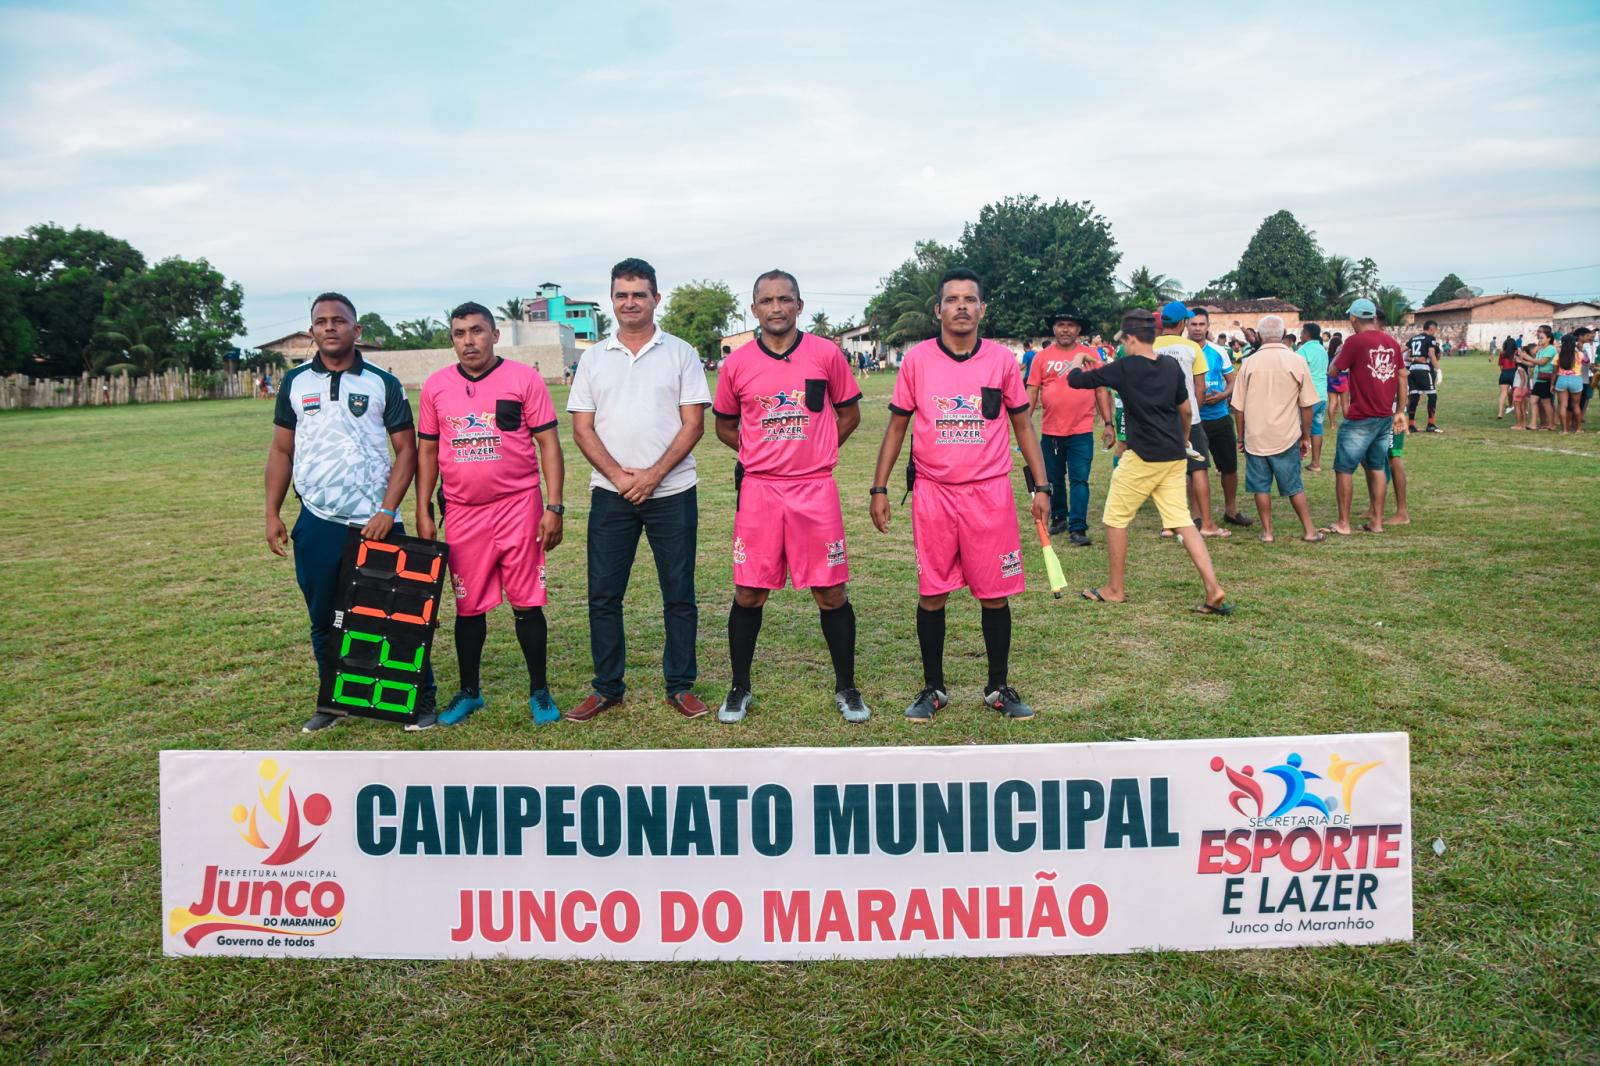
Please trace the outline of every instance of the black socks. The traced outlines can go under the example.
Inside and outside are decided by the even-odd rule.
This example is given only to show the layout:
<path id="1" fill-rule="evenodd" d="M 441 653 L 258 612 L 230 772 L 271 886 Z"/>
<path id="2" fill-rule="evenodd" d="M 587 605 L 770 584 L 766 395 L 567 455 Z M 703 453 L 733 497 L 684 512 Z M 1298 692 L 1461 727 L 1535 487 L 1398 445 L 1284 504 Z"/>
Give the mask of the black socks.
<path id="1" fill-rule="evenodd" d="M 733 687 L 749 691 L 751 687 L 750 671 L 763 615 L 763 607 L 743 607 L 736 602 L 731 605 L 728 620 L 728 634 Z"/>
<path id="2" fill-rule="evenodd" d="M 918 606 L 916 618 L 916 628 L 923 666 L 925 686 L 944 691 L 943 658 L 945 635 L 945 611 L 944 607 L 931 611 Z"/>
<path id="3" fill-rule="evenodd" d="M 541 606 L 521 609 L 513 608 L 516 635 L 524 656 L 529 678 L 529 694 L 548 687 L 547 672 L 547 623 Z"/>
<path id="4" fill-rule="evenodd" d="M 481 688 L 480 670 L 482 653 L 487 633 L 487 616 L 482 614 L 471 616 L 457 616 L 454 625 L 454 637 L 461 688 L 476 694 Z"/>
<path id="5" fill-rule="evenodd" d="M 847 601 L 841 606 L 833 610 L 820 609 L 820 621 L 823 634 L 828 647 L 835 674 L 836 692 L 856 687 L 854 672 L 856 633 L 856 619 L 852 604 Z"/>
<path id="6" fill-rule="evenodd" d="M 988 663 L 988 678 L 985 694 L 994 692 L 1007 685 L 1009 649 L 1011 642 L 1012 620 L 1011 610 L 1008 602 L 998 608 L 982 608 L 981 613 L 981 623 Z"/>
<path id="7" fill-rule="evenodd" d="M 547 686 L 547 623 L 541 607 L 513 608 L 516 636 L 523 652 L 528 673 L 530 694 Z M 453 627 L 461 688 L 477 694 L 481 688 L 481 660 L 487 634 L 487 614 L 472 616 L 457 616 Z"/>

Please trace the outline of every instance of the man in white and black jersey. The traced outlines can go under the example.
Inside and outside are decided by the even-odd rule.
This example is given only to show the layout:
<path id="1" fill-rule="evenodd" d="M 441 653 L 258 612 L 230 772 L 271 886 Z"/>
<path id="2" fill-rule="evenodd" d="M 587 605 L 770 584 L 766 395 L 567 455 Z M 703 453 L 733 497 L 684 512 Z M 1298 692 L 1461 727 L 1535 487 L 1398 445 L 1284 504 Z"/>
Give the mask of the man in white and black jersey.
<path id="1" fill-rule="evenodd" d="M 1424 394 L 1427 399 L 1427 416 L 1426 433 L 1441 433 L 1436 424 L 1437 392 L 1440 346 L 1437 340 L 1438 324 L 1431 320 L 1424 323 L 1423 331 L 1410 339 L 1406 356 L 1409 380 L 1410 397 L 1407 412 L 1410 433 L 1418 432 L 1415 417 L 1419 401 Z"/>
<path id="2" fill-rule="evenodd" d="M 334 605 L 347 528 L 356 525 L 368 539 L 383 539 L 393 530 L 403 533 L 398 510 L 416 472 L 416 442 L 412 412 L 404 389 L 395 375 L 366 363 L 356 344 L 361 332 L 351 300 L 331 291 L 315 298 L 311 311 L 311 333 L 317 349 L 311 359 L 285 373 L 274 407 L 274 431 L 265 469 L 265 535 L 270 551 L 283 557 L 292 538 L 296 576 L 309 614 L 311 643 L 319 671 L 325 670 L 325 649 L 333 629 Z M 424 661 L 424 679 L 417 706 L 422 719 L 432 725 L 436 696 L 431 662 Z M 292 480 L 301 508 L 291 537 L 279 514 Z M 316 732 L 337 722 L 339 716 L 318 709 L 302 727 L 302 732 Z"/>

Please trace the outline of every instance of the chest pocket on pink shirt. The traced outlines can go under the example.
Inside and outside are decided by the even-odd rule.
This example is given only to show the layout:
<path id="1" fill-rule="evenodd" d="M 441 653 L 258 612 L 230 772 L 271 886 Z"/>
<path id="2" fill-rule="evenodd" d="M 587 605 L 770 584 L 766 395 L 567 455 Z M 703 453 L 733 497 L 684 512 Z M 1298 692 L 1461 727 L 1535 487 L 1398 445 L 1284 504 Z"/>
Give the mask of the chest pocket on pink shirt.
<path id="1" fill-rule="evenodd" d="M 981 392 L 981 414 L 987 420 L 994 420 L 1000 416 L 1002 404 L 1002 390 L 997 387 L 982 387 Z"/>

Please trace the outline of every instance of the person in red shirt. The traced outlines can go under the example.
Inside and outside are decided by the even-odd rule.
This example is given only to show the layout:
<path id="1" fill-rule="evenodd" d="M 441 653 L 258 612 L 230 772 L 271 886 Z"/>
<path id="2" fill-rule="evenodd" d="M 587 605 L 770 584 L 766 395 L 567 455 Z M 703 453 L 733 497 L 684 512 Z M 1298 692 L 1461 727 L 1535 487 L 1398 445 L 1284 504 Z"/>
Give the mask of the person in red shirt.
<path id="1" fill-rule="evenodd" d="M 1339 514 L 1337 521 L 1321 530 L 1343 536 L 1352 533 L 1350 521 L 1354 472 L 1364 464 L 1367 468 L 1372 517 L 1361 528 L 1375 534 L 1383 532 L 1382 504 L 1386 493 L 1390 451 L 1396 435 L 1405 433 L 1408 387 L 1402 344 L 1379 327 L 1377 306 L 1370 299 L 1356 299 L 1348 310 L 1353 335 L 1344 342 L 1329 368 L 1330 375 L 1348 372 L 1349 404 L 1344 420 L 1339 426 L 1334 467 Z"/>
<path id="2" fill-rule="evenodd" d="M 1077 390 L 1067 386 L 1066 376 L 1073 368 L 1096 369 L 1103 361 L 1096 349 L 1082 344 L 1080 338 L 1090 324 L 1082 315 L 1070 310 L 1059 310 L 1048 321 L 1054 341 L 1036 354 L 1026 380 L 1031 408 L 1042 409 L 1041 444 L 1050 489 L 1051 535 L 1067 531 L 1070 544 L 1087 547 L 1091 542 L 1087 534 L 1088 483 L 1094 451 L 1093 426 L 1096 412 L 1107 427 L 1112 424 L 1112 404 L 1107 389 Z"/>
<path id="3" fill-rule="evenodd" d="M 742 722 L 753 703 L 750 674 L 764 606 L 771 592 L 791 580 L 796 588 L 809 588 L 819 608 L 821 626 L 835 670 L 835 702 L 846 722 L 866 722 L 870 714 L 854 679 L 856 619 L 846 594 L 849 571 L 839 492 L 832 475 L 841 445 L 859 425 L 861 390 L 842 351 L 832 341 L 796 328 L 804 306 L 795 276 L 774 269 L 756 278 L 751 311 L 761 325 L 757 336 L 724 359 L 713 404 L 718 439 L 736 451 L 736 509 L 732 547 L 734 598 L 727 623 L 733 683 L 717 715 L 720 723 Z"/>
<path id="4" fill-rule="evenodd" d="M 978 276 L 968 268 L 954 268 L 941 277 L 935 309 L 940 334 L 907 350 L 895 387 L 870 493 L 870 515 L 879 532 L 887 532 L 891 518 L 887 483 L 909 429 L 913 434 L 915 484 L 911 514 L 920 597 L 916 623 L 925 685 L 905 713 L 912 722 L 928 722 L 948 704 L 943 673 L 946 603 L 950 593 L 965 586 L 979 600 L 988 666 L 984 705 L 1010 719 L 1030 718 L 1034 712 L 1007 681 L 1011 628 L 1009 598 L 1025 590 L 1020 540 L 1012 483 L 1011 436 L 1014 432 L 1028 471 L 1034 520 L 1042 523 L 1050 517 L 1043 458 L 1032 430 L 1026 388 L 1011 350 L 978 334 L 986 309 Z"/>

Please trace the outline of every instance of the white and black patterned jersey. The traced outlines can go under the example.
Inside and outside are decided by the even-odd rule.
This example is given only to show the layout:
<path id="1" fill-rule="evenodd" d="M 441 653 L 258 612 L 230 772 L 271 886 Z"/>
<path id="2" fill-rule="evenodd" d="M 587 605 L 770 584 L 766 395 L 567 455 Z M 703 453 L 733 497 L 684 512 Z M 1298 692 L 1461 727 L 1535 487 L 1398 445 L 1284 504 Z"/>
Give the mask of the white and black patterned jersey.
<path id="1" fill-rule="evenodd" d="M 413 418 L 407 395 L 395 375 L 365 363 L 358 351 L 349 370 L 328 372 L 319 354 L 285 374 L 276 402 L 274 424 L 294 431 L 293 483 L 303 505 L 321 519 L 349 523 L 365 523 L 380 508 L 392 467 L 389 434 L 412 428 Z"/>

